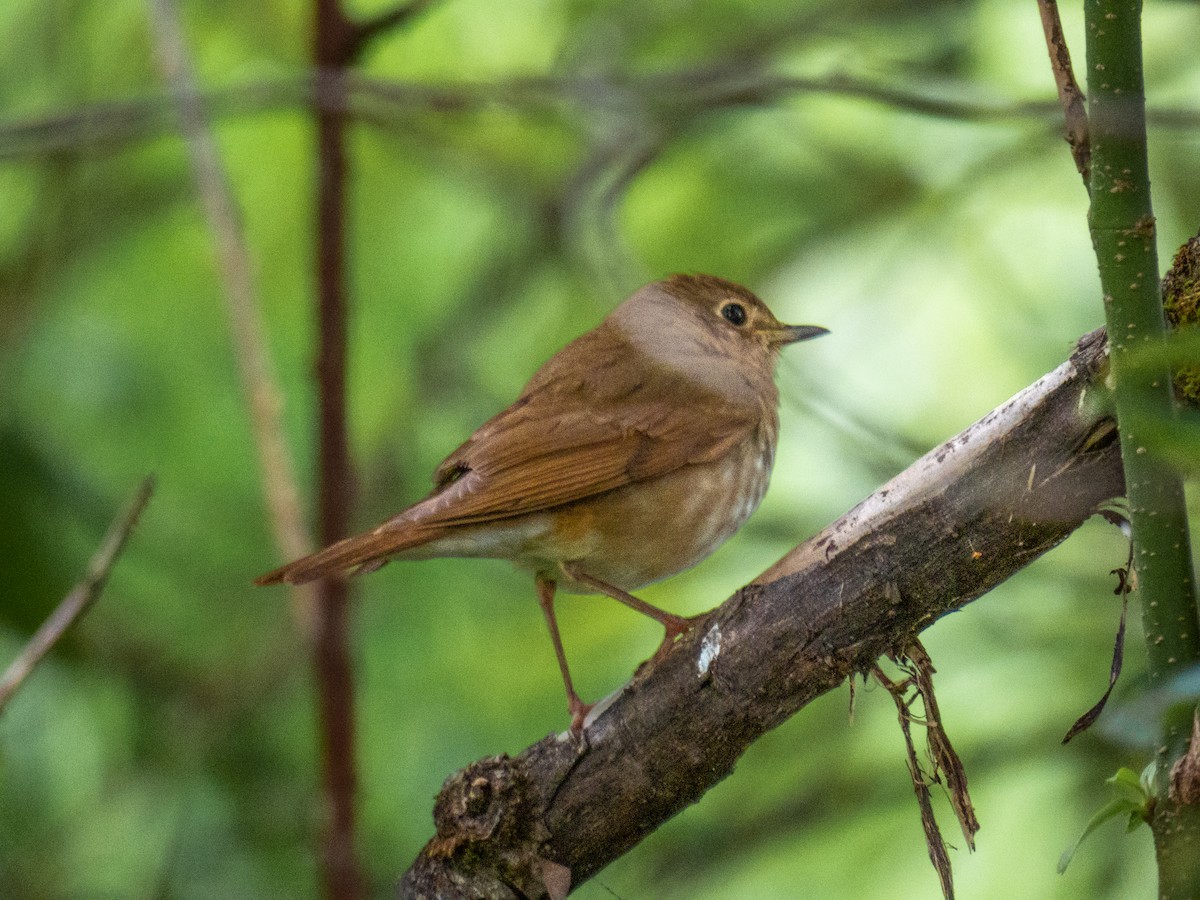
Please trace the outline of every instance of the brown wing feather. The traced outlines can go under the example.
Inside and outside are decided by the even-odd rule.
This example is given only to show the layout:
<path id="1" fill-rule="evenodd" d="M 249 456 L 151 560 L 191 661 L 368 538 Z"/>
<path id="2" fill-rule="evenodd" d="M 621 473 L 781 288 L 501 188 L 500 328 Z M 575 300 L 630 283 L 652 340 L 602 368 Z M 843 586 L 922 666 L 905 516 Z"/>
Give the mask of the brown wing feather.
<path id="1" fill-rule="evenodd" d="M 256 578 L 253 583 L 262 586 L 282 583 L 303 584 L 329 575 L 356 569 L 356 574 L 377 568 L 398 552 L 427 543 L 445 530 L 425 527 L 418 523 L 406 523 L 405 527 L 391 527 L 386 530 L 378 529 L 341 540 L 323 549 Z"/>
<path id="2" fill-rule="evenodd" d="M 636 422 L 597 419 L 593 413 L 555 411 L 553 417 L 533 418 L 504 427 L 504 422 L 459 451 L 451 470 L 461 473 L 427 500 L 393 520 L 420 521 L 427 525 L 452 526 L 491 521 L 553 508 L 675 470 L 688 463 L 703 462 L 716 457 L 750 435 L 755 423 L 747 419 L 706 415 L 703 433 L 654 421 L 654 410 L 635 410 L 644 414 Z M 622 418 L 628 420 L 633 409 L 622 410 Z"/>

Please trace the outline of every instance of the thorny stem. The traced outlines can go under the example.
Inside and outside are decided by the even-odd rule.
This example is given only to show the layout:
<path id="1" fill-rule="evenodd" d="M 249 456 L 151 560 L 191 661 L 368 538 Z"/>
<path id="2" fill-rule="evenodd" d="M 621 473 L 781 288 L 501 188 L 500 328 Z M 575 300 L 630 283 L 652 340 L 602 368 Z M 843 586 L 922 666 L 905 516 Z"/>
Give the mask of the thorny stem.
<path id="1" fill-rule="evenodd" d="M 1154 431 L 1169 428 L 1176 417 L 1170 371 L 1166 366 L 1135 368 L 1130 364 L 1135 350 L 1164 340 L 1165 332 L 1148 169 L 1139 0 L 1087 0 L 1085 7 L 1090 132 L 1092 153 L 1090 226 L 1100 274 L 1111 349 L 1111 370 L 1133 536 L 1135 572 L 1140 593 L 1150 685 L 1160 688 L 1185 669 L 1200 662 L 1200 628 L 1182 478 L 1150 449 Z M 1156 763 L 1155 804 L 1149 821 L 1155 838 L 1161 899 L 1200 896 L 1200 807 L 1181 799 L 1171 782 L 1172 767 L 1188 755 L 1195 707 L 1182 703 L 1164 712 Z"/>
<path id="2" fill-rule="evenodd" d="M 1200 635 L 1182 479 L 1147 449 L 1153 428 L 1166 427 L 1175 414 L 1171 377 L 1167 367 L 1130 366 L 1131 354 L 1145 345 L 1162 341 L 1165 335 L 1148 170 L 1141 58 L 1140 3 L 1129 0 L 1090 0 L 1086 5 L 1090 114 L 1093 156 L 1090 225 L 1099 268 L 1110 341 L 1112 374 L 1135 549 L 1134 566 L 1141 596 L 1152 683 L 1159 684 L 1200 659 Z M 1162 770 L 1183 751 L 1191 731 L 1191 710 L 1178 710 L 1168 723 L 1159 755 Z"/>

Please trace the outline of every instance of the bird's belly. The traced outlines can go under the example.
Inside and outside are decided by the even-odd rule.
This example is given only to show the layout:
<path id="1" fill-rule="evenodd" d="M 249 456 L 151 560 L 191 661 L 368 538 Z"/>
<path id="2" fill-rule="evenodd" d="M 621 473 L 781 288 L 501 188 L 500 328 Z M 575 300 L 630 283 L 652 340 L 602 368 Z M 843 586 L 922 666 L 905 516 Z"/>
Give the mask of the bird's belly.
<path id="1" fill-rule="evenodd" d="M 408 560 L 418 560 L 451 557 L 520 560 L 528 554 L 530 547 L 542 546 L 552 534 L 553 521 L 549 513 L 537 513 L 473 525 L 459 525 L 430 541 L 404 550 L 397 558 Z"/>
<path id="2" fill-rule="evenodd" d="M 546 534 L 530 542 L 517 563 L 559 580 L 560 587 L 570 592 L 593 593 L 595 589 L 569 581 L 557 568 L 560 562 L 571 562 L 588 575 L 628 591 L 683 571 L 708 556 L 743 525 L 759 504 L 768 485 L 773 447 L 764 449 L 749 445 L 715 462 L 688 466 L 651 480 L 639 482 L 550 512 L 552 527 Z"/>

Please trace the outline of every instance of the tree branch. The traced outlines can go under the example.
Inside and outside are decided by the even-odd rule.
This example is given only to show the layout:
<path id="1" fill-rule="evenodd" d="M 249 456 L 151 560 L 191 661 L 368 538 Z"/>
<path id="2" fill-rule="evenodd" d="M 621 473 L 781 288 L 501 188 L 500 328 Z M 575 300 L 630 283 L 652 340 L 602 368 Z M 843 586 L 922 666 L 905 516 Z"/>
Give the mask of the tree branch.
<path id="1" fill-rule="evenodd" d="M 282 413 L 283 403 L 270 360 L 252 263 L 245 243 L 240 212 L 223 165 L 188 52 L 174 0 L 150 0 L 156 52 L 176 106 L 179 127 L 186 144 L 201 206 L 213 241 L 230 324 L 232 343 L 258 454 L 264 497 L 277 548 L 284 559 L 298 558 L 312 551 L 312 541 L 304 524 L 293 462 L 283 434 Z M 310 586 L 293 586 L 290 592 L 293 617 L 303 636 L 312 636 L 314 593 Z"/>
<path id="2" fill-rule="evenodd" d="M 319 405 L 318 442 L 318 541 L 324 547 L 347 535 L 353 499 L 353 480 L 347 439 L 346 380 L 348 296 L 346 282 L 346 184 L 347 162 L 342 74 L 348 21 L 338 0 L 315 0 L 313 60 L 317 69 L 333 73 L 327 87 L 335 101 L 332 108 L 316 107 L 316 238 L 315 257 L 319 346 L 317 362 Z M 357 772 L 356 768 L 353 669 L 349 645 L 350 584 L 343 578 L 327 578 L 317 582 L 317 623 L 313 657 L 322 765 L 323 830 L 319 862 L 325 895 L 332 900 L 356 900 L 363 895 L 364 881 L 355 847 Z"/>
<path id="3" fill-rule="evenodd" d="M 433 810 L 437 832 L 400 882 L 403 897 L 561 897 L 564 868 L 572 887 L 584 882 L 730 773 L 736 760 L 754 740 L 854 673 L 868 670 L 886 652 L 904 650 L 911 638 L 942 615 L 970 602 L 1061 541 L 1103 502 L 1122 493 L 1123 479 L 1114 425 L 1089 399 L 1107 361 L 1103 334 L 1085 336 L 1069 361 L 921 460 L 730 598 L 656 666 L 646 668 L 595 713 L 579 747 L 565 736 L 550 736 L 517 756 L 485 758 L 448 779 Z"/>
<path id="4" fill-rule="evenodd" d="M 33 635 L 20 654 L 9 666 L 0 679 L 0 713 L 30 673 L 73 623 L 80 619 L 98 599 L 116 562 L 154 489 L 154 477 L 148 477 L 142 483 L 122 514 L 112 523 L 101 545 L 90 560 L 84 580 L 76 585 Z"/>
<path id="5" fill-rule="evenodd" d="M 345 51 L 347 63 L 357 61 L 373 41 L 384 33 L 407 23 L 424 12 L 438 0 L 409 0 L 383 11 L 365 20 L 353 24 Z"/>
<path id="6" fill-rule="evenodd" d="M 613 81 L 578 75 L 502 80 L 490 83 L 419 83 L 381 80 L 345 72 L 313 71 L 290 77 L 249 81 L 196 92 L 211 117 L 226 118 L 308 107 L 363 118 L 397 117 L 412 111 L 470 110 L 494 104 L 525 110 L 560 107 L 564 96 L 586 113 L 594 104 L 609 102 L 601 89 Z M 805 78 L 739 71 L 718 77 L 710 70 L 682 70 L 621 79 L 621 90 L 661 97 L 674 104 L 681 95 L 716 103 L 718 108 L 736 104 L 757 105 L 808 94 L 825 94 L 855 98 L 933 118 L 960 121 L 1040 120 L 1050 124 L 1059 114 L 1059 105 L 1051 102 L 1023 102 L 1001 99 L 984 103 L 931 93 L 919 88 L 884 84 L 855 76 L 836 74 L 821 78 Z M 171 114 L 178 100 L 170 95 L 115 100 L 0 125 L 0 160 L 34 158 L 59 153 L 100 152 L 162 135 L 176 126 Z M 1200 111 L 1186 108 L 1162 108 L 1148 111 L 1148 119 L 1160 128 L 1190 129 L 1200 124 Z"/>
<path id="7" fill-rule="evenodd" d="M 1091 153 L 1086 105 L 1086 100 L 1075 79 L 1069 51 L 1065 39 L 1059 14 L 1057 0 L 1038 0 L 1038 6 L 1059 100 L 1063 110 L 1066 126 L 1066 139 L 1085 186 L 1089 186 Z"/>

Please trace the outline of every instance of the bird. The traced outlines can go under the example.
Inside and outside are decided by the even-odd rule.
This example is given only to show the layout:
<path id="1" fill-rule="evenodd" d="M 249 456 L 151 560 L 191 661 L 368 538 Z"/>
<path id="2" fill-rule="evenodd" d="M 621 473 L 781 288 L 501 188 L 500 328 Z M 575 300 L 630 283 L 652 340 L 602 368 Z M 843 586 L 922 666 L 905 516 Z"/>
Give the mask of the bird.
<path id="1" fill-rule="evenodd" d="M 483 424 L 436 468 L 432 493 L 379 525 L 260 576 L 257 585 L 300 584 L 323 578 L 373 571 L 389 561 L 452 557 L 504 559 L 532 573 L 565 688 L 572 732 L 579 734 L 593 705 L 582 702 L 573 685 L 555 614 L 556 591 L 606 595 L 660 622 L 666 632 L 655 658 L 663 656 L 695 622 L 643 602 L 630 592 L 688 569 L 709 555 L 743 525 L 763 499 L 773 466 L 779 429 L 775 368 L 781 347 L 829 333 L 818 325 L 783 325 L 751 290 L 717 275 L 678 274 L 643 286 L 617 306 L 598 326 L 570 342 L 536 371 L 513 404 Z"/>

